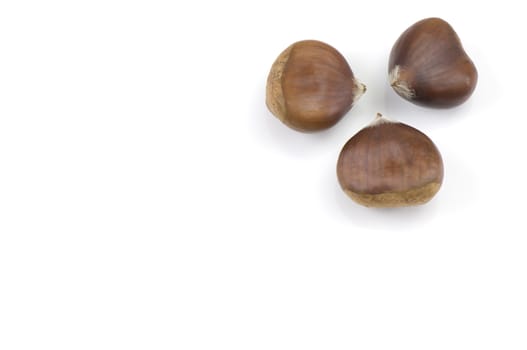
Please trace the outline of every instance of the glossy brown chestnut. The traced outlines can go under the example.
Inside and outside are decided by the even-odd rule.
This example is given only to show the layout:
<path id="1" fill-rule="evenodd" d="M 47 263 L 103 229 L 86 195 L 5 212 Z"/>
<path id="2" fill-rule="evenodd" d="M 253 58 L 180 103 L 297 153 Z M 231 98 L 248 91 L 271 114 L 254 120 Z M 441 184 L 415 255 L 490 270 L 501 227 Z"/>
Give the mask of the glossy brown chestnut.
<path id="1" fill-rule="evenodd" d="M 475 89 L 478 74 L 474 64 L 464 50 L 459 38 L 453 28 L 444 20 L 437 18 L 429 18 L 420 21 L 411 26 L 401 35 L 392 48 L 389 61 L 389 74 L 391 86 L 402 97 L 416 104 L 430 107 L 443 108 L 453 107 L 459 105 L 468 99 Z"/>
<path id="2" fill-rule="evenodd" d="M 323 130 L 335 125 L 351 108 L 353 104 L 365 91 L 365 86 L 356 80 L 350 67 L 343 56 L 334 48 L 322 42 L 313 40 L 307 40 L 294 43 L 282 52 L 273 64 L 267 80 L 266 95 L 266 103 L 269 110 L 286 125 L 299 131 L 308 132 Z"/>
<path id="3" fill-rule="evenodd" d="M 443 165 L 441 156 L 436 146 L 427 136 L 418 130 L 407 125 L 389 120 L 378 113 L 377 118 L 369 125 L 353 136 L 344 146 L 340 153 L 337 165 L 337 175 L 341 187 L 354 201 L 368 207 L 395 207 L 416 205 L 426 203 L 437 193 L 441 186 L 443 178 Z"/>

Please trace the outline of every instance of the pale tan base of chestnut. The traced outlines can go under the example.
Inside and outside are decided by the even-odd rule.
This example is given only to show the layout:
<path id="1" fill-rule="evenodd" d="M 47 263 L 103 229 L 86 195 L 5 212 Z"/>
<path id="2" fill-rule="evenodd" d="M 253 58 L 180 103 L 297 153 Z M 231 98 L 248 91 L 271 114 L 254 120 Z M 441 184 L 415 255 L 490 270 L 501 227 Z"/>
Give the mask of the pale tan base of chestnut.
<path id="1" fill-rule="evenodd" d="M 441 184 L 439 183 L 433 182 L 424 186 L 404 192 L 392 192 L 377 194 L 362 194 L 353 192 L 349 190 L 345 190 L 346 194 L 352 198 L 356 202 L 367 207 L 387 208 L 392 207 L 399 207 L 419 205 L 427 202 L 440 190 Z"/>
<path id="2" fill-rule="evenodd" d="M 285 102 L 282 89 L 282 84 L 281 80 L 285 64 L 288 62 L 290 53 L 294 45 L 291 45 L 279 55 L 273 64 L 267 80 L 266 95 L 266 104 L 270 111 L 280 120 L 287 125 L 289 124 L 285 117 L 286 117 L 286 111 Z"/>

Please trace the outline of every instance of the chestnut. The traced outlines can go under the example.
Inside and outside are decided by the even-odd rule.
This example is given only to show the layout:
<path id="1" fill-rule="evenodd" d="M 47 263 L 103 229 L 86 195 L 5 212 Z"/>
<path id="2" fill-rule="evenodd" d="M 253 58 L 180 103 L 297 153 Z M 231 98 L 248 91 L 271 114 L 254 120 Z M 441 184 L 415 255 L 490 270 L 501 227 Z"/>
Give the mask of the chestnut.
<path id="1" fill-rule="evenodd" d="M 458 36 L 450 24 L 439 18 L 429 18 L 420 21 L 408 28 L 398 39 L 392 48 L 389 60 L 389 75 L 390 83 L 397 94 L 409 101 L 419 105 L 440 108 L 447 108 L 456 106 L 461 104 L 469 98 L 475 89 L 478 74 L 474 64 L 465 51 Z"/>
<path id="2" fill-rule="evenodd" d="M 439 151 L 430 138 L 418 130 L 410 126 L 389 120 L 378 113 L 376 119 L 368 126 L 359 131 L 345 144 L 340 153 L 337 165 L 337 176 L 341 187 L 353 200 L 362 205 L 369 207 L 396 207 L 416 205 L 426 203 L 437 193 L 441 186 L 443 178 L 443 162 Z"/>
<path id="3" fill-rule="evenodd" d="M 354 103 L 365 92 L 365 86 L 356 80 L 352 71 L 343 55 L 330 45 L 316 40 L 298 41 L 291 45 L 280 54 L 273 64 L 267 79 L 266 96 L 266 105 L 271 112 L 286 125 L 299 131 L 310 132 L 326 129 L 336 124 L 351 108 Z"/>

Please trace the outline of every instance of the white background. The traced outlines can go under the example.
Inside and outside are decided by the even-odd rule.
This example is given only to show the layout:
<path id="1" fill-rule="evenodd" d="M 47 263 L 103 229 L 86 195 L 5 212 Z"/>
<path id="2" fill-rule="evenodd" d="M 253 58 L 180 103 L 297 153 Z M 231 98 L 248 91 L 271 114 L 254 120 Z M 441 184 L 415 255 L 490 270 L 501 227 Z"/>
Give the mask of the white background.
<path id="1" fill-rule="evenodd" d="M 525 16 L 519 2 L 409 1 L 263 1 L 258 3 L 226 1 L 17 1 L 0 2 L 0 349 L 407 349 L 527 349 L 527 226 L 525 222 L 526 72 Z M 445 177 L 442 189 L 429 205 L 405 209 L 379 210 L 360 207 L 347 198 L 338 185 L 335 173 L 336 158 L 344 142 L 372 119 L 377 111 L 420 129 L 433 139 L 444 157 Z M 369 87 L 367 93 L 338 125 L 319 134 L 302 134 L 288 129 L 269 113 L 264 104 L 266 74 L 277 55 L 292 42 L 313 38 L 332 44 L 345 55 L 357 77 Z M 460 108 L 439 111 L 417 107 L 396 96 L 387 84 L 387 62 L 390 49 L 400 33 L 413 23 L 428 16 L 440 16 L 452 24 L 479 70 L 479 82 L 473 97 Z"/>

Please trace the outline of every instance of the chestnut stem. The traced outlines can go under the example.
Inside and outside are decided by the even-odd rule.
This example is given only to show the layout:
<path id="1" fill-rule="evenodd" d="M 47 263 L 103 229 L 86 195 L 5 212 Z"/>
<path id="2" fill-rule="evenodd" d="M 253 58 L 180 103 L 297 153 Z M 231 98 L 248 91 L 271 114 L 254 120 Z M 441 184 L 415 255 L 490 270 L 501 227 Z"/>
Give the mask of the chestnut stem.
<path id="1" fill-rule="evenodd" d="M 392 123 L 396 122 L 386 117 L 380 113 L 377 113 L 375 118 L 374 119 L 369 125 L 369 127 L 373 127 L 384 123 Z"/>

